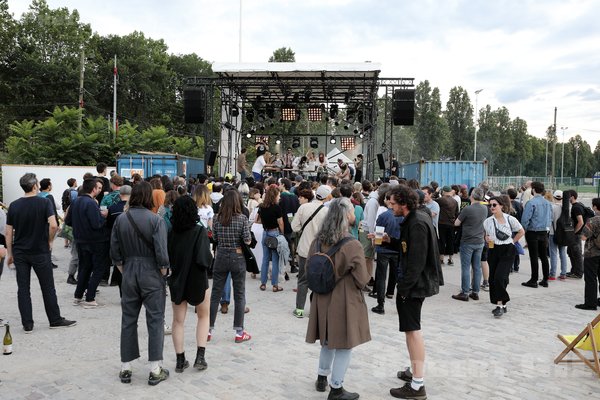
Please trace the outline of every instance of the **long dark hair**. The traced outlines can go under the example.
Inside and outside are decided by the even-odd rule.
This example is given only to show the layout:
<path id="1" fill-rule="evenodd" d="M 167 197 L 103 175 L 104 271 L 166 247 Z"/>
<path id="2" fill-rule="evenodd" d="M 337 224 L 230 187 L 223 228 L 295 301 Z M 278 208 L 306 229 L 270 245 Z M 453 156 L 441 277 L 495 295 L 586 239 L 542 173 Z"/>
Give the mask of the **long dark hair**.
<path id="1" fill-rule="evenodd" d="M 237 190 L 227 190 L 224 194 L 220 202 L 219 212 L 217 216 L 217 219 L 221 225 L 228 226 L 231 222 L 234 215 L 242 213 L 241 205 L 242 201 L 240 194 Z"/>
<path id="2" fill-rule="evenodd" d="M 133 186 L 131 194 L 129 201 L 129 207 L 143 207 L 151 210 L 153 207 L 152 190 L 151 186 L 148 182 L 142 181 L 137 184 Z"/>
<path id="3" fill-rule="evenodd" d="M 173 205 L 173 212 L 171 218 L 173 232 L 183 232 L 192 228 L 197 225 L 199 218 L 197 208 L 193 199 L 188 196 L 181 196 L 176 199 Z"/>

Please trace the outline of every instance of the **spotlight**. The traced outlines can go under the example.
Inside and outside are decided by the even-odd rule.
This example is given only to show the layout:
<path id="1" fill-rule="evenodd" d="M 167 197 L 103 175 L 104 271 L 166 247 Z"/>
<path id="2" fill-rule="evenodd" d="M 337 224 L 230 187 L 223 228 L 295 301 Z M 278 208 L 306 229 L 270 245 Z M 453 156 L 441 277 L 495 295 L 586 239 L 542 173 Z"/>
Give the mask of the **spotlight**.
<path id="1" fill-rule="evenodd" d="M 344 129 L 347 130 L 349 129 L 349 125 L 345 124 L 347 125 L 344 125 Z"/>
<path id="2" fill-rule="evenodd" d="M 353 132 L 355 133 L 353 134 L 358 134 L 359 131 L 356 127 Z"/>
<path id="3" fill-rule="evenodd" d="M 275 108 L 273 104 L 271 103 L 270 103 L 266 105 L 266 114 L 269 118 L 273 119 L 275 114 Z"/>
<path id="4" fill-rule="evenodd" d="M 293 137 L 291 148 L 296 148 L 300 147 L 300 138 L 298 137 Z"/>
<path id="5" fill-rule="evenodd" d="M 250 139 L 252 136 L 253 135 L 249 132 L 246 134 L 246 138 Z"/>
<path id="6" fill-rule="evenodd" d="M 339 126 L 339 121 L 335 120 L 334 124 L 335 126 Z"/>
<path id="7" fill-rule="evenodd" d="M 336 140 L 335 137 L 332 136 L 330 139 L 330 143 L 332 144 L 336 144 Z"/>
<path id="8" fill-rule="evenodd" d="M 309 144 L 311 148 L 315 149 L 318 148 L 318 138 L 316 137 L 311 137 L 310 140 Z"/>
<path id="9" fill-rule="evenodd" d="M 360 139 L 364 138 L 364 134 L 361 132 L 359 135 L 359 137 Z"/>
<path id="10" fill-rule="evenodd" d="M 333 86 L 331 85 L 330 84 L 327 88 L 326 93 L 329 98 L 332 98 L 334 94 Z"/>
<path id="11" fill-rule="evenodd" d="M 277 145 L 281 144 L 281 139 L 278 137 L 275 142 Z"/>
<path id="12" fill-rule="evenodd" d="M 304 98 L 306 103 L 310 102 L 310 97 L 311 99 L 312 92 L 311 88 L 307 86 L 304 91 Z"/>
<path id="13" fill-rule="evenodd" d="M 293 102 L 295 103 L 299 103 L 299 95 L 300 97 L 299 93 L 295 93 L 293 97 Z"/>
<path id="14" fill-rule="evenodd" d="M 263 124 L 261 124 L 260 127 L 261 130 L 265 130 L 265 125 Z"/>
<path id="15" fill-rule="evenodd" d="M 235 104 L 233 104 L 230 108 L 230 112 L 231 116 L 235 117 L 239 116 L 239 109 L 237 105 Z"/>
<path id="16" fill-rule="evenodd" d="M 333 104 L 330 106 L 330 110 L 329 114 L 330 118 L 336 118 L 338 114 L 339 107 L 337 104 Z"/>
<path id="17" fill-rule="evenodd" d="M 262 123 L 264 122 L 266 118 L 264 113 L 262 112 L 261 111 L 258 115 L 257 120 L 258 118 L 258 122 Z"/>
<path id="18" fill-rule="evenodd" d="M 322 110 L 321 106 L 309 106 L 308 109 L 308 120 L 311 121 L 321 121 L 322 119 Z"/>
<path id="19" fill-rule="evenodd" d="M 250 133 L 253 134 L 256 132 L 256 129 L 253 125 L 250 130 Z"/>
<path id="20" fill-rule="evenodd" d="M 355 121 L 356 120 L 355 111 L 351 110 L 348 109 L 346 112 L 346 120 L 349 124 L 353 124 Z"/>
<path id="21" fill-rule="evenodd" d="M 266 97 L 269 96 L 270 92 L 267 86 L 265 86 L 267 85 L 263 86 L 261 91 L 262 95 Z"/>
<path id="22" fill-rule="evenodd" d="M 281 119 L 284 121 L 293 121 L 297 119 L 297 111 L 295 107 L 294 106 L 284 105 L 281 109 Z"/>
<path id="23" fill-rule="evenodd" d="M 246 111 L 246 117 L 248 122 L 253 122 L 254 118 L 254 110 L 252 109 L 250 109 Z"/>

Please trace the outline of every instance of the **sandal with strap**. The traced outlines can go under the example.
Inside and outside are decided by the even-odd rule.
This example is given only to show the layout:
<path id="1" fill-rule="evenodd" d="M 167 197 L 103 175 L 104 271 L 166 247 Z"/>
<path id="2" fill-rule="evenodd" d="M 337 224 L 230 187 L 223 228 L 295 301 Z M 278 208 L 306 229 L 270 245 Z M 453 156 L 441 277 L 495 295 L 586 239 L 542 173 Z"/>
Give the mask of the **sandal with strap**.
<path id="1" fill-rule="evenodd" d="M 273 292 L 277 292 L 285 290 L 282 287 L 275 285 L 273 287 Z"/>
<path id="2" fill-rule="evenodd" d="M 266 289 L 266 285 L 265 284 L 261 284 L 260 286 L 260 290 L 263 291 L 267 290 Z"/>

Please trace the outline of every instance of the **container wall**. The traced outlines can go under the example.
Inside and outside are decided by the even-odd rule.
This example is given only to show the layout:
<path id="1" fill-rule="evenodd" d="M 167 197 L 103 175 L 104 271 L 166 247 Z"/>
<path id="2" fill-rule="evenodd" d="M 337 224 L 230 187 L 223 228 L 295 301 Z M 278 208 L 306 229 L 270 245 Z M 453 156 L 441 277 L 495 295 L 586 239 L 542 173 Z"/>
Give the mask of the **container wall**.
<path id="1" fill-rule="evenodd" d="M 135 173 L 139 173 L 144 178 L 155 175 L 166 175 L 172 178 L 177 175 L 193 176 L 194 177 L 204 172 L 204 160 L 171 154 L 148 155 L 144 154 L 127 154 L 118 158 L 118 173 L 122 176 L 129 178 Z"/>
<path id="2" fill-rule="evenodd" d="M 457 161 L 423 161 L 410 164 L 407 164 L 402 167 L 403 177 L 410 179 L 416 179 L 420 182 L 421 186 L 429 184 L 432 181 L 436 181 L 440 186 L 456 184 L 465 184 L 469 187 L 475 186 L 487 179 L 487 162 Z"/>

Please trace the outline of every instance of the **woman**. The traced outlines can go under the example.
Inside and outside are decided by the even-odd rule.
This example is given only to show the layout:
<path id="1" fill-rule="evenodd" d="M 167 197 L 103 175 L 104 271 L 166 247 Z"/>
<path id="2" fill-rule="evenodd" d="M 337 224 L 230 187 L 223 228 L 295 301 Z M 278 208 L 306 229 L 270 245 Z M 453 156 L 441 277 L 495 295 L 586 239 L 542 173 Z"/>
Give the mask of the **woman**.
<path id="1" fill-rule="evenodd" d="M 267 237 L 277 238 L 278 236 L 283 234 L 284 229 L 283 214 L 281 207 L 279 205 L 280 192 L 276 185 L 272 185 L 267 188 L 264 201 L 259 207 L 257 221 L 262 223 L 264 231 L 261 242 L 262 243 L 263 255 L 261 266 L 261 281 L 260 290 L 265 291 L 269 268 L 269 261 L 272 261 L 271 281 L 273 288 L 273 292 L 278 292 L 284 289 L 278 285 L 279 269 L 279 254 L 276 248 L 270 249 L 266 243 Z"/>
<path id="2" fill-rule="evenodd" d="M 189 366 L 189 362 L 185 359 L 184 346 L 184 326 L 188 304 L 194 306 L 197 315 L 196 334 L 197 352 L 194 367 L 199 370 L 206 370 L 205 351 L 209 327 L 210 305 L 210 292 L 207 274 L 207 270 L 212 261 L 212 255 L 206 229 L 198 224 L 199 218 L 196 205 L 189 196 L 177 198 L 173 206 L 172 219 L 172 229 L 168 238 L 168 250 L 172 274 L 169 280 L 169 285 L 173 311 L 172 337 L 177 359 L 176 363 L 175 372 L 180 373 Z"/>
<path id="3" fill-rule="evenodd" d="M 354 160 L 355 170 L 355 174 L 354 181 L 359 183 L 362 182 L 362 171 L 363 167 L 364 157 L 362 154 L 358 154 L 356 158 Z"/>
<path id="4" fill-rule="evenodd" d="M 176 190 L 171 190 L 166 193 L 164 203 L 159 209 L 157 213 L 165 222 L 167 228 L 167 232 L 170 232 L 172 228 L 171 218 L 172 214 L 172 208 L 175 201 L 180 197 Z"/>
<path id="5" fill-rule="evenodd" d="M 152 191 L 153 205 L 152 212 L 157 213 L 160 206 L 164 204 L 166 194 L 163 189 L 162 182 L 160 178 L 154 178 L 150 180 L 150 184 L 153 190 Z"/>
<path id="6" fill-rule="evenodd" d="M 344 376 L 349 364 L 352 348 L 371 339 L 366 305 L 362 290 L 370 279 L 366 266 L 363 248 L 359 241 L 352 238 L 345 242 L 332 257 L 337 284 L 331 293 L 319 294 L 313 292 L 306 341 L 314 344 L 318 339 L 321 345 L 316 390 L 322 392 L 326 390 L 328 376 L 331 375 L 329 382 L 331 389 L 328 399 L 357 399 L 360 395 L 345 391 L 343 387 Z M 317 252 L 317 242 L 321 247 L 321 251 L 326 252 L 341 240 L 350 236 L 348 229 L 354 218 L 354 211 L 349 199 L 339 198 L 332 201 L 328 208 L 327 223 L 322 225 L 309 250 L 307 263 L 310 263 L 310 257 Z"/>
<path id="7" fill-rule="evenodd" d="M 500 318 L 503 314 L 507 312 L 506 304 L 510 299 L 506 289 L 508 284 L 510 271 L 515 257 L 515 244 L 524 234 L 524 230 L 518 220 L 502 210 L 504 209 L 510 209 L 510 202 L 506 202 L 505 198 L 501 197 L 491 197 L 489 204 L 492 215 L 484 221 L 485 238 L 489 248 L 488 256 L 489 272 L 489 285 L 490 301 L 497 306 L 492 312 L 496 318 Z M 517 234 L 513 238 L 513 233 Z"/>
<path id="8" fill-rule="evenodd" d="M 230 272 L 233 283 L 233 291 L 235 308 L 234 313 L 234 322 L 233 327 L 236 332 L 234 342 L 240 343 L 250 340 L 251 336 L 244 330 L 245 296 L 245 283 L 246 265 L 241 246 L 242 242 L 250 245 L 251 239 L 248 217 L 242 214 L 241 203 L 241 198 L 237 190 L 227 190 L 222 198 L 219 213 L 213 223 L 213 239 L 217 243 L 215 260 L 213 268 L 213 288 L 211 296 L 210 313 L 210 328 L 208 340 L 212 338 L 218 307 L 224 288 L 227 276 Z"/>
<path id="9" fill-rule="evenodd" d="M 112 230 L 110 251 L 111 259 L 122 274 L 122 292 L 121 305 L 122 311 L 121 334 L 121 356 L 122 366 L 119 375 L 122 383 L 130 383 L 132 374 L 130 362 L 140 357 L 137 330 L 139 314 L 142 304 L 146 309 L 146 323 L 148 330 L 148 350 L 150 365 L 149 385 L 156 385 L 168 378 L 169 372 L 160 365 L 163 359 L 164 325 L 166 290 L 164 279 L 169 266 L 169 259 L 167 251 L 167 233 L 163 219 L 151 211 L 153 205 L 151 185 L 143 181 L 133 186 L 128 210 L 118 217 Z"/>
<path id="10" fill-rule="evenodd" d="M 212 202 L 210 197 L 210 193 L 208 189 L 205 185 L 196 185 L 193 195 L 193 198 L 197 207 L 197 213 L 199 217 L 199 222 L 206 228 L 210 231 L 212 228 L 214 215 L 214 211 L 212 206 Z"/>
<path id="11" fill-rule="evenodd" d="M 569 203 L 568 199 L 563 200 L 563 192 L 560 190 L 555 190 L 553 194 L 552 208 L 553 218 L 550 228 L 549 242 L 550 264 L 550 271 L 548 280 L 554 281 L 556 278 L 558 259 L 560 256 L 561 270 L 559 277 L 560 281 L 565 281 L 568 266 L 567 259 L 567 246 L 557 244 L 554 240 L 558 219 L 563 215 L 569 215 Z"/>
<path id="12" fill-rule="evenodd" d="M 316 178 L 317 160 L 317 159 L 313 150 L 307 152 L 306 156 L 307 160 L 307 171 L 308 179 L 312 181 Z"/>

